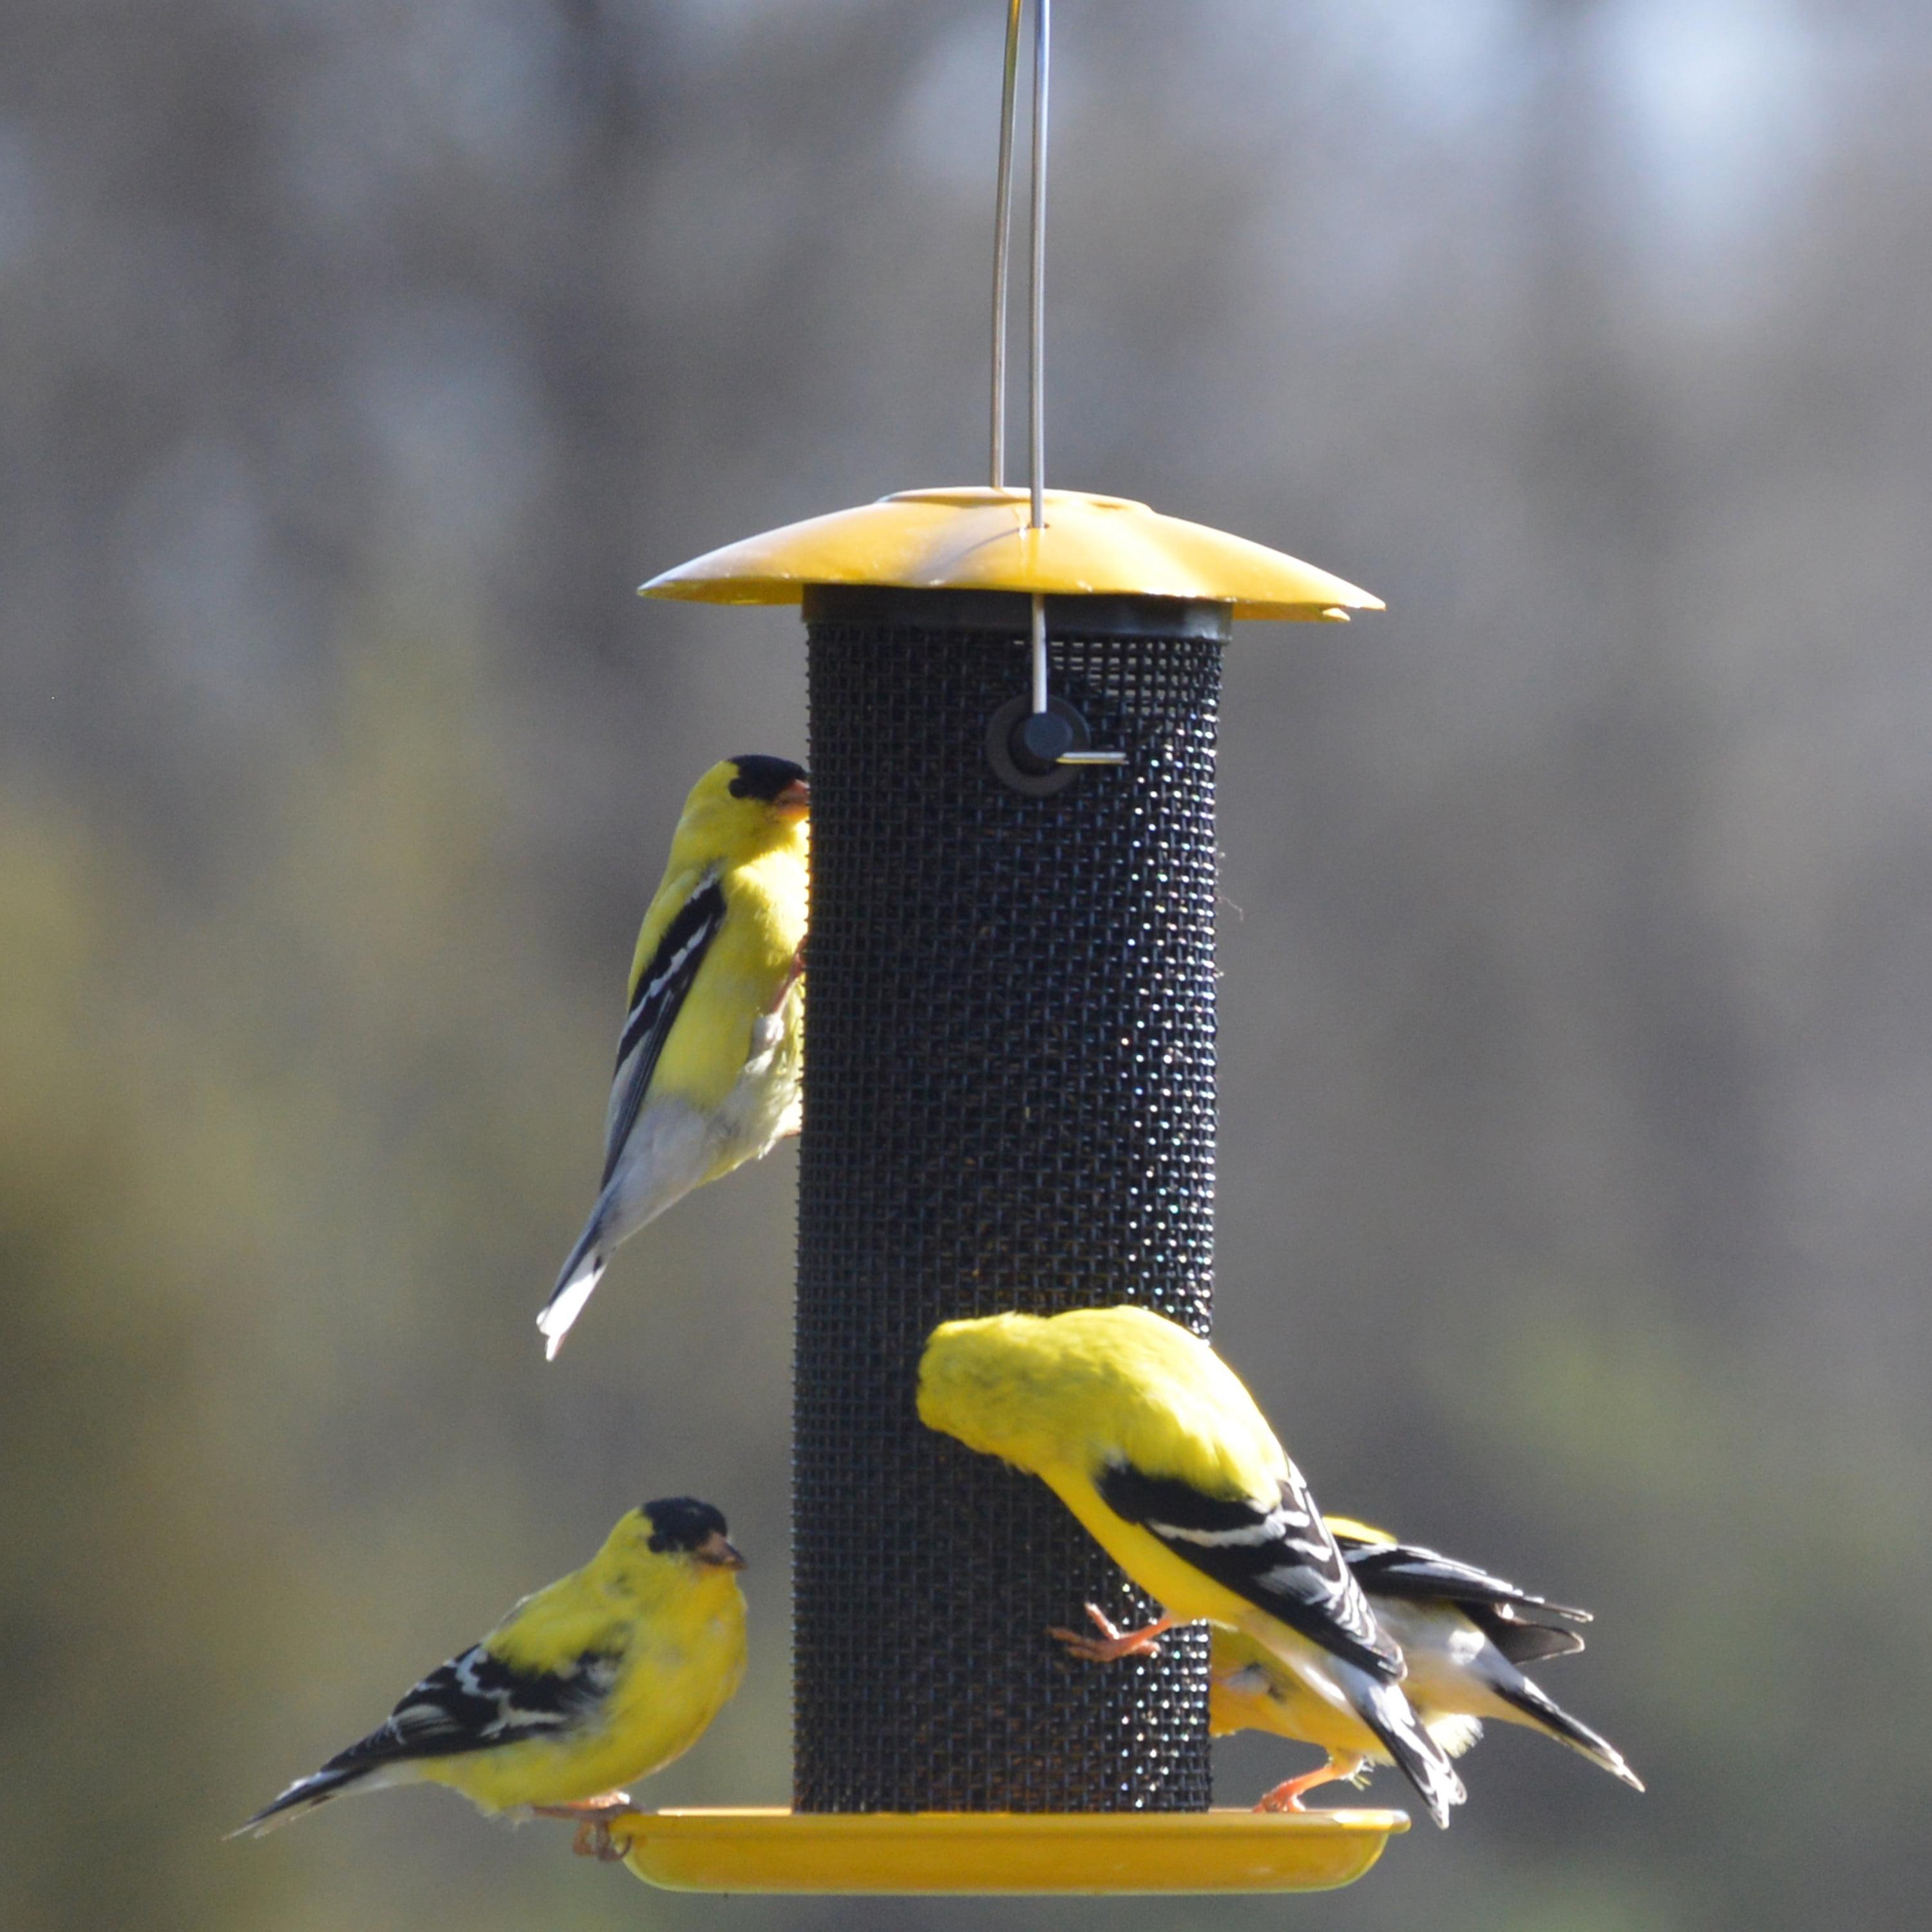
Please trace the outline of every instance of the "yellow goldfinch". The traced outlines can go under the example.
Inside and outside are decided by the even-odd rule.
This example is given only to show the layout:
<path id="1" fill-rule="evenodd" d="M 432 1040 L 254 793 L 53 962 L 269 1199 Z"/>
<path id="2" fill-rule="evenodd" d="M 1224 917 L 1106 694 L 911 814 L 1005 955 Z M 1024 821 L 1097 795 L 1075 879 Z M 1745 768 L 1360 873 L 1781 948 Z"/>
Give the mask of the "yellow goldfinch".
<path id="1" fill-rule="evenodd" d="M 551 1360 L 592 1293 L 615 1246 L 690 1191 L 769 1151 L 778 1139 L 799 1130 L 804 991 L 802 982 L 808 898 L 808 782 L 801 766 L 778 758 L 748 755 L 719 762 L 692 788 L 674 834 L 664 876 L 645 914 L 634 953 L 607 1119 L 604 1167 L 597 1202 L 538 1321 Z"/>
<path id="2" fill-rule="evenodd" d="M 1550 1602 L 1478 1569 L 1342 1517 L 1327 1522 L 1382 1626 L 1400 1645 L 1409 1670 L 1404 1688 L 1430 1735 L 1454 1757 L 1478 1741 L 1484 1718 L 1522 1724 L 1567 1744 L 1639 1791 L 1645 1787 L 1613 1746 L 1554 1703 L 1518 1666 L 1525 1663 L 1571 1654 L 1585 1647 L 1573 1624 L 1590 1621 L 1589 1613 Z M 1336 1778 L 1359 1781 L 1371 1764 L 1390 1761 L 1376 1738 L 1312 1697 L 1262 1648 L 1240 1632 L 1215 1630 L 1210 1662 L 1210 1731 L 1215 1736 L 1254 1727 L 1319 1745 L 1330 1754 L 1324 1766 L 1280 1785 L 1264 1796 L 1257 1809 L 1299 1810 L 1303 1793 Z"/>
<path id="3" fill-rule="evenodd" d="M 1143 1650 L 1174 1623 L 1203 1619 L 1248 1634 L 1324 1704 L 1364 1724 L 1408 1776 L 1439 1826 L 1466 1793 L 1442 1749 L 1427 1734 L 1403 1692 L 1401 1652 L 1381 1628 L 1297 1472 L 1242 1384 L 1205 1343 L 1151 1311 L 1121 1306 L 1040 1317 L 1012 1314 L 944 1323 L 933 1331 L 920 1362 L 918 1409 L 926 1424 L 1041 1478 L 1133 1580 L 1164 1606 L 1164 1616 L 1140 1632 L 1116 1633 L 1090 1605 L 1101 1640 L 1054 1631 L 1078 1655 L 1104 1661 Z"/>
<path id="4" fill-rule="evenodd" d="M 718 1509 L 686 1497 L 655 1501 L 625 1515 L 588 1564 L 522 1600 L 480 1642 L 432 1672 L 404 1697 L 383 1724 L 290 1787 L 230 1835 L 259 1834 L 342 1793 L 428 1780 L 453 1787 L 489 1814 L 515 1809 L 580 1820 L 577 1850 L 614 1856 L 604 1818 L 629 1807 L 621 1785 L 665 1766 L 695 1742 L 738 1688 L 746 1660 L 745 1604 L 734 1574 L 745 1567 Z"/>

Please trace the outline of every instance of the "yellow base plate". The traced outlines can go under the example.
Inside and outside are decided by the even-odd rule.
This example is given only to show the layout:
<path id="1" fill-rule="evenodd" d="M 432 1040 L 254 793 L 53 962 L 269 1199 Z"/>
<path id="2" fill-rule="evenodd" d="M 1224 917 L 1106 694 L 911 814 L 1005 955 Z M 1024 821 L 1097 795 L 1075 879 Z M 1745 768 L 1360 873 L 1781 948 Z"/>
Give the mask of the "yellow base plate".
<path id="1" fill-rule="evenodd" d="M 610 1821 L 613 1838 L 631 1842 L 626 1862 L 638 1876 L 664 1888 L 718 1893 L 939 1894 L 1088 1894 L 1236 1893 L 1325 1889 L 1352 1882 L 1376 1862 L 1389 1835 L 1408 1828 L 1403 1812 L 1377 1809 L 1270 1814 L 1226 1809 L 1204 1813 L 798 1814 L 782 1808 L 673 1810 L 627 1814 Z"/>

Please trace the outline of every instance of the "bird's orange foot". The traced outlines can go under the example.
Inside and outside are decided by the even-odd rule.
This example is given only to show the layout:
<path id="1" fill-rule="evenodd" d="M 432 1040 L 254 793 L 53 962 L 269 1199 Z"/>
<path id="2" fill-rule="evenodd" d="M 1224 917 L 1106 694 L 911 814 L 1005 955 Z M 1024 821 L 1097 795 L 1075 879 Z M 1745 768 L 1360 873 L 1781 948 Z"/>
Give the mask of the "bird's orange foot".
<path id="1" fill-rule="evenodd" d="M 1172 1615 L 1164 1614 L 1153 1623 L 1138 1630 L 1123 1632 L 1095 1605 L 1089 1602 L 1085 1606 L 1088 1617 L 1102 1634 L 1097 1638 L 1061 1628 L 1051 1628 L 1048 1634 L 1062 1643 L 1071 1655 L 1088 1662 L 1109 1663 L 1134 1655 L 1159 1655 L 1158 1637 L 1174 1624 Z"/>
<path id="2" fill-rule="evenodd" d="M 1358 1758 L 1331 1758 L 1318 1768 L 1283 1782 L 1264 1794 L 1252 1808 L 1258 1813 L 1300 1813 L 1306 1810 L 1301 1799 L 1305 1793 L 1330 1782 L 1344 1780 L 1359 1784 L 1366 1768 L 1366 1760 Z"/>
<path id="3" fill-rule="evenodd" d="M 1303 1785 L 1299 1779 L 1291 1779 L 1264 1793 L 1252 1808 L 1254 1812 L 1264 1814 L 1300 1813 L 1306 1809 L 1302 1802 Z"/>
<path id="4" fill-rule="evenodd" d="M 610 1831 L 610 1820 L 634 1808 L 628 1795 L 619 1790 L 575 1803 L 532 1806 L 535 1815 L 578 1820 L 578 1828 L 572 1841 L 572 1850 L 578 1856 L 594 1857 L 602 1862 L 620 1862 L 628 1855 L 633 1842 L 628 1836 L 620 1840 Z"/>

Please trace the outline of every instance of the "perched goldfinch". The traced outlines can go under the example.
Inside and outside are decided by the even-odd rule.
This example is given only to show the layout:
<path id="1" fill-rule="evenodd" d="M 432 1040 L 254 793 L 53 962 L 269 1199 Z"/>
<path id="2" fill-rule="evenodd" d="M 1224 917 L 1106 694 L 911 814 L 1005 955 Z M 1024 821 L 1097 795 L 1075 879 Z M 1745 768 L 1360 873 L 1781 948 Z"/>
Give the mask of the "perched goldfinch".
<path id="1" fill-rule="evenodd" d="M 614 1247 L 690 1191 L 764 1154 L 799 1128 L 808 887 L 808 784 L 801 766 L 777 758 L 749 755 L 721 761 L 689 793 L 674 837 L 664 876 L 645 915 L 635 950 L 607 1119 L 604 1166 L 597 1202 L 538 1321 L 551 1360 L 596 1288 Z"/>
<path id="2" fill-rule="evenodd" d="M 1566 1744 L 1640 1792 L 1645 1787 L 1612 1745 L 1556 1705 L 1518 1666 L 1525 1663 L 1571 1654 L 1585 1646 L 1572 1625 L 1591 1620 L 1587 1612 L 1550 1602 L 1475 1568 L 1349 1520 L 1331 1516 L 1326 1522 L 1382 1627 L 1401 1646 L 1408 1670 L 1403 1688 L 1430 1734 L 1451 1757 L 1461 1755 L 1479 1739 L 1484 1718 L 1521 1724 Z M 1373 1734 L 1316 1698 L 1262 1646 L 1241 1632 L 1216 1629 L 1211 1642 L 1210 1730 L 1215 1736 L 1255 1728 L 1319 1745 L 1330 1754 L 1326 1765 L 1270 1790 L 1256 1809 L 1299 1810 L 1303 1793 L 1336 1778 L 1360 1782 L 1372 1765 L 1391 1760 Z"/>
<path id="3" fill-rule="evenodd" d="M 745 1567 L 717 1508 L 686 1497 L 655 1501 L 625 1515 L 588 1564 L 520 1601 L 483 1640 L 430 1673 L 404 1696 L 382 1725 L 292 1786 L 230 1835 L 259 1834 L 342 1793 L 427 1780 L 452 1786 L 489 1814 L 515 1809 L 579 1820 L 577 1850 L 615 1856 L 604 1820 L 630 1805 L 622 1785 L 665 1766 L 695 1743 L 739 1686 L 746 1659 L 745 1604 L 734 1573 Z"/>
<path id="4" fill-rule="evenodd" d="M 1013 1314 L 944 1323 L 932 1332 L 920 1363 L 917 1408 L 926 1425 L 1041 1478 L 1133 1580 L 1164 1606 L 1164 1616 L 1142 1631 L 1118 1633 L 1090 1606 L 1101 1639 L 1054 1631 L 1077 1655 L 1103 1662 L 1143 1650 L 1174 1623 L 1203 1619 L 1251 1636 L 1327 1707 L 1366 1728 L 1408 1776 L 1440 1826 L 1466 1794 L 1446 1756 L 1424 1729 L 1400 1687 L 1405 1666 L 1396 1644 L 1382 1630 L 1295 1469 L 1243 1384 L 1205 1343 L 1151 1311 L 1119 1306 L 1041 1317 Z"/>

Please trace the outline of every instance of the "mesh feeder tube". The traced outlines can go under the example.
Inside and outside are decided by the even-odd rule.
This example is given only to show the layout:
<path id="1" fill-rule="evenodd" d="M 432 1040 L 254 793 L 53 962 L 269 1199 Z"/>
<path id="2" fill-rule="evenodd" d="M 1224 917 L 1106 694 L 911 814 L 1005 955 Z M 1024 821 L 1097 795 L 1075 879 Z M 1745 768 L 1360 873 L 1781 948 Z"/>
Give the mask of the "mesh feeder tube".
<path id="1" fill-rule="evenodd" d="M 1049 490 L 1046 528 L 1029 528 L 1026 492 L 982 488 L 912 492 L 746 540 L 652 580 L 646 594 L 727 604 L 802 602 L 808 633 L 813 820 L 805 1121 L 800 1163 L 794 1453 L 795 1808 L 800 1812 L 1203 1810 L 1209 1801 L 1205 1633 L 1171 1634 L 1158 1655 L 1100 1668 L 1066 1658 L 1046 1628 L 1079 1624 L 1089 1599 L 1124 1623 L 1154 1614 L 1044 1486 L 922 1428 L 914 1408 L 916 1358 L 932 1327 L 955 1316 L 1139 1303 L 1206 1334 L 1210 1316 L 1214 1140 L 1214 746 L 1222 655 L 1234 618 L 1337 619 L 1377 599 L 1294 558 L 1120 499 Z M 1027 768 L 1030 624 L 1035 596 L 1044 596 L 1050 707 L 1072 718 L 1074 746 L 1125 754 L 1110 766 Z"/>
<path id="2" fill-rule="evenodd" d="M 801 1148 L 795 1409 L 795 1805 L 805 1811 L 1204 1810 L 1209 1800 L 1205 1632 L 1171 1637 L 1157 1655 L 1102 1669 L 1066 1658 L 1046 1628 L 1080 1625 L 1089 1599 L 1128 1624 L 1156 1616 L 1044 1485 L 923 1428 L 914 1410 L 916 1360 L 933 1327 L 955 1316 L 1142 1303 L 1205 1335 L 1210 1314 L 1214 1134 L 1214 754 L 1226 608 L 1154 600 L 1067 598 L 1048 604 L 1050 686 L 1126 764 L 1081 772 L 1046 796 L 1015 789 L 987 755 L 988 724 L 1027 684 L 1027 597 L 838 588 L 807 597 L 814 807 L 807 1117 Z"/>

